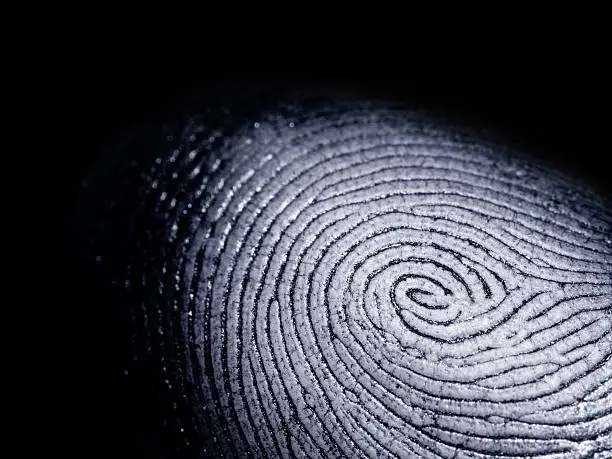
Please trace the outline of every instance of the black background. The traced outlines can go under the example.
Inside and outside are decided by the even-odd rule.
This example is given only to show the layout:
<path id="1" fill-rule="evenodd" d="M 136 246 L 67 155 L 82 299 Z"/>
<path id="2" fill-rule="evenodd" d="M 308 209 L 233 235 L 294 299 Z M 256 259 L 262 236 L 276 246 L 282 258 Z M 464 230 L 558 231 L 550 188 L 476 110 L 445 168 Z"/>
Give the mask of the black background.
<path id="1" fill-rule="evenodd" d="M 127 128 L 144 119 L 159 117 L 179 99 L 225 81 L 242 86 L 272 82 L 296 88 L 318 85 L 352 90 L 360 93 L 404 101 L 409 105 L 428 108 L 474 125 L 491 129 L 537 158 L 585 182 L 604 194 L 609 195 L 612 183 L 610 179 L 608 138 L 610 134 L 609 89 L 601 74 L 570 75 L 562 73 L 562 69 L 529 67 L 529 77 L 513 68 L 483 73 L 480 67 L 455 68 L 459 75 L 430 74 L 431 70 L 415 75 L 407 70 L 399 71 L 392 69 L 372 75 L 359 70 L 343 71 L 344 75 L 329 75 L 324 72 L 258 72 L 252 69 L 228 71 L 213 78 L 190 75 L 179 81 L 175 76 L 164 78 L 143 63 L 142 67 L 123 69 L 122 75 L 110 74 L 102 80 L 95 79 L 74 111 L 74 119 L 69 119 L 79 143 L 84 147 L 74 159 L 71 169 L 74 178 L 80 177 Z M 99 64 L 108 66 L 119 65 L 111 60 Z"/>
<path id="2" fill-rule="evenodd" d="M 348 58 L 346 46 L 304 56 L 294 49 L 269 54 L 262 61 L 261 52 L 247 46 L 237 49 L 228 46 L 216 53 L 191 51 L 184 56 L 148 45 L 129 46 L 116 45 L 91 48 L 86 57 L 73 55 L 61 101 L 55 106 L 56 116 L 68 134 L 71 155 L 64 161 L 58 176 L 70 204 L 78 197 L 80 180 L 93 163 L 135 122 L 161 115 L 178 98 L 220 82 L 279 82 L 295 86 L 322 84 L 352 89 L 368 94 L 406 101 L 414 105 L 444 110 L 471 122 L 497 130 L 514 143 L 523 144 L 542 159 L 586 181 L 604 193 L 610 194 L 608 88 L 601 58 L 570 57 L 563 48 L 553 57 L 543 52 L 529 53 L 497 50 L 494 55 L 485 50 L 476 51 L 468 47 L 422 59 L 415 56 L 403 57 L 388 50 L 388 57 L 375 48 L 365 52 L 356 46 Z M 123 316 L 104 303 L 104 297 L 88 298 L 89 281 L 81 272 L 75 291 L 75 308 L 81 307 L 87 298 L 87 317 L 96 318 L 79 334 L 84 343 L 71 354 L 80 367 L 70 386 L 78 405 L 72 425 L 80 432 L 83 451 L 100 448 L 130 457 L 162 457 L 161 451 L 171 451 L 174 438 L 161 427 L 164 410 L 164 390 L 154 373 L 145 368 L 127 380 L 122 373 L 127 353 Z M 79 217 L 72 214 L 74 207 L 68 206 L 69 218 Z"/>
<path id="3" fill-rule="evenodd" d="M 156 71 L 156 65 L 146 61 L 139 65 L 106 58 L 88 69 L 84 75 L 90 86 L 82 89 L 83 99 L 76 102 L 73 118 L 68 120 L 87 144 L 81 151 L 78 166 L 85 170 L 100 150 L 114 141 L 122 132 L 137 122 L 160 115 L 178 99 L 220 83 L 244 85 L 274 82 L 286 86 L 299 88 L 313 86 L 335 87 L 407 102 L 411 106 L 430 108 L 497 131 L 514 143 L 521 144 L 536 156 L 604 191 L 609 191 L 609 174 L 606 167 L 609 155 L 607 141 L 610 134 L 609 89 L 604 74 L 597 71 L 575 74 L 572 65 L 543 67 L 519 62 L 512 68 L 458 64 L 450 69 L 399 69 L 393 67 L 372 73 L 370 69 L 352 68 L 349 64 L 339 72 L 321 70 L 322 64 L 299 71 L 267 71 L 250 68 L 216 72 L 212 79 L 204 66 L 201 78 L 190 73 L 181 78 Z M 110 72 L 116 65 L 122 71 Z"/>

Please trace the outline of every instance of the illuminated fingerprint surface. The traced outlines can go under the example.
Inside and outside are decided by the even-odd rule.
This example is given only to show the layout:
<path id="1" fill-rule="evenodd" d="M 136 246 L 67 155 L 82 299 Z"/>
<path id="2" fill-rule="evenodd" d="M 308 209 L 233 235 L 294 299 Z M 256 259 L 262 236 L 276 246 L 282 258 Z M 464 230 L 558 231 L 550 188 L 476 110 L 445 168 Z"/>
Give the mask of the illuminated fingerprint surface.
<path id="1" fill-rule="evenodd" d="M 187 411 L 178 414 L 182 446 L 192 448 L 202 457 L 574 458 L 612 457 L 612 274 L 611 211 L 608 203 L 593 193 L 493 142 L 420 113 L 380 102 L 296 100 L 267 107 L 251 115 L 224 108 L 214 119 L 205 109 L 141 132 L 87 188 L 98 193 L 93 209 L 101 221 L 91 234 L 97 262 L 112 271 L 113 281 L 131 299 L 135 348 L 159 361 L 168 390 Z"/>

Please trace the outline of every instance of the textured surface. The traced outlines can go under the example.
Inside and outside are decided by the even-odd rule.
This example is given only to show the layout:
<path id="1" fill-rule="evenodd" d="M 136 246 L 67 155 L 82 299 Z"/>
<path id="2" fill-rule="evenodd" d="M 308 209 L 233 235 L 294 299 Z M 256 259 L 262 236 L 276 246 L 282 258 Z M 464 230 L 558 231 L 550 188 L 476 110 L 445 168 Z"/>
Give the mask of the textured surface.
<path id="1" fill-rule="evenodd" d="M 603 200 L 557 175 L 510 154 L 496 144 L 438 123 L 427 116 L 376 103 L 310 101 L 273 106 L 253 114 L 225 108 L 217 114 L 189 115 L 160 127 L 139 132 L 99 176 L 84 184 L 94 197 L 90 207 L 96 226 L 88 229 L 91 254 L 127 297 L 133 315 L 135 357 L 156 356 L 169 392 L 176 398 L 181 448 L 194 448 L 201 456 L 312 457 L 605 457 L 612 448 L 612 241 L 612 212 Z"/>

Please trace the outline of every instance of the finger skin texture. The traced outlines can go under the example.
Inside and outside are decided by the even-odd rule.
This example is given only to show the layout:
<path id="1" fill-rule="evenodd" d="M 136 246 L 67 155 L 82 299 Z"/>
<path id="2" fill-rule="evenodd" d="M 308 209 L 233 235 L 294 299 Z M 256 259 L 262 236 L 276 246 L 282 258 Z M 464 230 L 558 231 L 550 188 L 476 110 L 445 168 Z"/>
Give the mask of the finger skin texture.
<path id="1" fill-rule="evenodd" d="M 83 186 L 88 197 L 87 252 L 123 298 L 132 318 L 134 359 L 156 359 L 174 403 L 180 449 L 200 457 L 592 458 L 607 458 L 612 448 L 612 273 L 611 214 L 609 203 L 592 192 L 494 142 L 421 113 L 381 102 L 303 97 L 248 111 L 229 106 L 192 112 L 139 130 Z"/>

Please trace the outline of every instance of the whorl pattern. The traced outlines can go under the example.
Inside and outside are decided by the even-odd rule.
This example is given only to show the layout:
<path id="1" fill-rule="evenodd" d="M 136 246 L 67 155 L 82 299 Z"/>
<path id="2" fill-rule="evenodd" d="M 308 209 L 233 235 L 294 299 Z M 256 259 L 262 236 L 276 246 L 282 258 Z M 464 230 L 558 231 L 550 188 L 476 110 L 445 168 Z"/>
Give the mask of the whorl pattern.
<path id="1" fill-rule="evenodd" d="M 119 208 L 129 209 L 128 225 L 122 227 L 121 258 L 107 248 L 96 253 L 99 262 L 123 260 L 116 277 L 135 300 L 133 314 L 141 332 L 135 337 L 161 359 L 168 388 L 192 408 L 186 442 L 197 440 L 202 455 L 237 457 L 528 457 L 571 458 L 604 457 L 612 448 L 612 257 L 610 208 L 594 194 L 567 184 L 561 176 L 504 152 L 498 145 L 442 125 L 422 114 L 364 101 L 310 104 L 290 103 L 243 118 L 228 131 L 197 115 L 170 124 L 123 156 L 111 169 L 116 196 L 105 219 Z M 129 188 L 137 191 L 122 202 L 121 193 Z"/>

